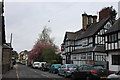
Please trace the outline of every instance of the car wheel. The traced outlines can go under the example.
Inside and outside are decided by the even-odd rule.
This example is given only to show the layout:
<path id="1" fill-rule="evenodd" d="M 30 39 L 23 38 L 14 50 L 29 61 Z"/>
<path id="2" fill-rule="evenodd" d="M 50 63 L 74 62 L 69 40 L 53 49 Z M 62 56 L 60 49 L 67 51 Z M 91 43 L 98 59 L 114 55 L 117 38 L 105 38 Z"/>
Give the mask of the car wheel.
<path id="1" fill-rule="evenodd" d="M 50 69 L 49 72 L 50 73 L 51 73 Z"/>
<path id="2" fill-rule="evenodd" d="M 53 74 L 55 74 L 55 71 L 52 71 Z"/>
<path id="3" fill-rule="evenodd" d="M 58 76 L 60 76 L 59 72 L 58 71 Z"/>
<path id="4" fill-rule="evenodd" d="M 64 73 L 64 77 L 67 78 L 68 77 L 66 73 Z"/>
<path id="5" fill-rule="evenodd" d="M 74 75 L 71 75 L 71 80 L 75 80 L 75 79 Z"/>

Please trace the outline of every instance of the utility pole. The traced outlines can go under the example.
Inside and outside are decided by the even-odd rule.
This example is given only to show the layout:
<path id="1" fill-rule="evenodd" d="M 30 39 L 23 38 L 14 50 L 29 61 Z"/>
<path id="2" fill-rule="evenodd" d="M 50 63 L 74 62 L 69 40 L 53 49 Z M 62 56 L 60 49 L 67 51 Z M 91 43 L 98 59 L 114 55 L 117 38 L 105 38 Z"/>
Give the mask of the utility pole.
<path id="1" fill-rule="evenodd" d="M 12 44 L 12 32 L 11 34 L 10 41 L 10 45 L 13 45 Z M 12 47 L 13 46 L 11 46 L 11 47 Z"/>

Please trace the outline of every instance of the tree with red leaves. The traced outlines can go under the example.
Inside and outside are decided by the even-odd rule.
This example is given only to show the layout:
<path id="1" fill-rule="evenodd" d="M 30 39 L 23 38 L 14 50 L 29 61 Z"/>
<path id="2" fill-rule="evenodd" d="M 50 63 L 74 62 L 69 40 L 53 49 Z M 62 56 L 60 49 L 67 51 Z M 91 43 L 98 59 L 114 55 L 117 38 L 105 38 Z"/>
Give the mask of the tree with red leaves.
<path id="1" fill-rule="evenodd" d="M 39 38 L 33 47 L 33 49 L 29 52 L 28 56 L 28 60 L 31 61 L 31 60 L 36 61 L 41 61 L 52 62 L 53 61 L 54 62 L 57 58 L 57 54 L 56 53 L 58 49 L 57 46 L 56 47 L 53 43 L 53 38 L 50 38 L 50 34 L 51 30 L 45 26 L 42 32 L 39 36 Z"/>

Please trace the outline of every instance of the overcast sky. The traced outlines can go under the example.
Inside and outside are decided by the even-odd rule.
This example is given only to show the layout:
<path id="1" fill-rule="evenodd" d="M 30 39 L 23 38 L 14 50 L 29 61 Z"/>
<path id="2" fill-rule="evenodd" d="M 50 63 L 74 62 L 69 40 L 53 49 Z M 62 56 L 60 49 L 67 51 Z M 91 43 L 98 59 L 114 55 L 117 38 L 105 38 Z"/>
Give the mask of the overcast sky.
<path id="1" fill-rule="evenodd" d="M 27 50 L 31 50 L 36 41 L 38 37 L 38 33 L 39 35 L 43 29 L 44 26 L 50 27 L 52 31 L 51 36 L 55 38 L 55 44 L 59 46 L 60 46 L 62 42 L 66 31 L 77 31 L 81 29 L 82 25 L 82 19 L 81 17 L 84 12 L 85 12 L 90 15 L 98 15 L 98 13 L 102 8 L 107 7 L 112 5 L 116 10 L 118 13 L 118 2 L 6 2 L 5 5 L 5 17 L 6 35 L 6 39 L 8 43 L 10 39 L 10 34 L 13 33 L 13 38 L 12 45 L 15 51 L 20 52 L 26 49 Z M 50 20 L 50 22 L 47 21 Z"/>

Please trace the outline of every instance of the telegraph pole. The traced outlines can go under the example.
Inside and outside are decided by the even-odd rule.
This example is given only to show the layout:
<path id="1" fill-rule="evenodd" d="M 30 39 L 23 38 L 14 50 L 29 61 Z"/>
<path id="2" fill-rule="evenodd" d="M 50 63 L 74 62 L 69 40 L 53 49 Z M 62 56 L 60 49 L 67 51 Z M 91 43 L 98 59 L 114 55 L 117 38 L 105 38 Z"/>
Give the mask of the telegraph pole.
<path id="1" fill-rule="evenodd" d="M 12 44 L 12 34 L 11 32 L 10 41 L 11 46 Z"/>

